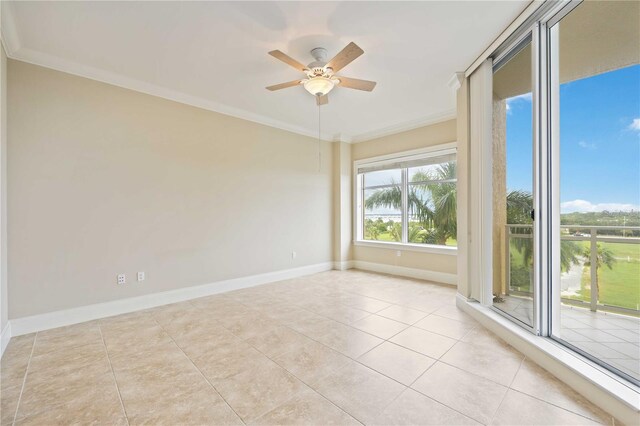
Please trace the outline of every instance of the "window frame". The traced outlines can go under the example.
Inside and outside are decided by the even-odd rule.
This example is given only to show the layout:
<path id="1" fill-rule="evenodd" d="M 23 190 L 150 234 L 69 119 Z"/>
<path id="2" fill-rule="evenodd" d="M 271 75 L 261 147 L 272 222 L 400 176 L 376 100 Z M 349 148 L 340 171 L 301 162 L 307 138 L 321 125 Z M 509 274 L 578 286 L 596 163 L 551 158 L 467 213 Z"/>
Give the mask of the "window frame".
<path id="1" fill-rule="evenodd" d="M 457 163 L 457 142 L 449 142 L 428 147 L 362 159 L 353 161 L 353 181 L 354 199 L 353 218 L 354 230 L 352 243 L 357 246 L 381 248 L 390 250 L 423 252 L 450 255 L 457 255 L 457 246 L 444 246 L 432 244 L 423 244 L 404 242 L 394 242 L 370 240 L 364 240 L 364 174 L 359 174 L 358 169 L 363 166 L 381 166 L 402 161 L 413 160 L 440 156 L 444 154 L 455 154 Z M 408 207 L 407 190 L 409 185 L 408 178 L 408 168 L 400 168 L 402 179 L 400 183 L 402 191 L 402 206 L 401 210 L 402 220 L 402 241 L 408 241 Z"/>

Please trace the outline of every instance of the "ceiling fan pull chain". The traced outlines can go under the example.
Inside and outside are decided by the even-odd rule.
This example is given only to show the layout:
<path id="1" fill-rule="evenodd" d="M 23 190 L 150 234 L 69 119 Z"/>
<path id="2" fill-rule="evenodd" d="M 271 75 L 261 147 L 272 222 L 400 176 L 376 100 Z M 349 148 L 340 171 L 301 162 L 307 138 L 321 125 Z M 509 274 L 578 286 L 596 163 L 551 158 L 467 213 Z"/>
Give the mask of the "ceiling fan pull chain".
<path id="1" fill-rule="evenodd" d="M 318 172 L 321 172 L 321 164 L 322 166 L 321 159 L 321 107 L 319 103 L 318 104 Z"/>

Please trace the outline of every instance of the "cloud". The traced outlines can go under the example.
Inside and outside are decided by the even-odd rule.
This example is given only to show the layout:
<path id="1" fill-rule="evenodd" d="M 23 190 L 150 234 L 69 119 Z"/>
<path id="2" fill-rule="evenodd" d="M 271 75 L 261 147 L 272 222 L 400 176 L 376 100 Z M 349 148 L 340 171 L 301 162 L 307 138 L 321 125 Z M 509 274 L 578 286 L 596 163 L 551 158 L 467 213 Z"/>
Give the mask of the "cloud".
<path id="1" fill-rule="evenodd" d="M 532 94 L 530 93 L 525 93 L 520 95 L 519 95 L 509 98 L 506 99 L 506 112 L 507 114 L 511 114 L 513 109 L 512 104 L 522 102 L 526 102 L 531 103 L 532 99 Z"/>
<path id="2" fill-rule="evenodd" d="M 532 100 L 532 93 L 530 92 L 519 95 L 513 97 L 507 98 L 507 107 L 509 107 L 509 104 L 520 101 L 531 102 Z"/>
<path id="3" fill-rule="evenodd" d="M 596 148 L 596 144 L 594 143 L 586 143 L 588 142 L 581 140 L 583 141 L 579 141 L 578 144 L 581 148 L 589 150 L 595 150 Z"/>
<path id="4" fill-rule="evenodd" d="M 561 203 L 561 213 L 584 212 L 601 212 L 606 210 L 611 212 L 628 211 L 640 211 L 640 206 L 638 205 L 619 203 L 597 203 L 595 204 L 585 200 L 576 199 L 576 200 Z"/>
<path id="5" fill-rule="evenodd" d="M 634 119 L 633 119 L 631 124 L 627 127 L 631 130 L 640 131 L 640 118 L 636 118 Z"/>

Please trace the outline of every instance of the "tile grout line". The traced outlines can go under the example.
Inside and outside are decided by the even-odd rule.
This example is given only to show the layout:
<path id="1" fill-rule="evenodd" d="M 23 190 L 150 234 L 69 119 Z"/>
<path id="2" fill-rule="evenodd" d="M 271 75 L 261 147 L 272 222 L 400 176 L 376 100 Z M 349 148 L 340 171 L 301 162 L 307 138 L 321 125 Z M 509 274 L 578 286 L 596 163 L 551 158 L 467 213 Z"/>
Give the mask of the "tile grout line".
<path id="1" fill-rule="evenodd" d="M 127 412 L 123 402 L 121 394 L 117 380 L 110 358 L 109 352 L 106 346 L 106 342 L 105 342 L 100 323 L 98 323 L 98 327 L 103 345 L 105 351 L 114 382 L 115 387 L 117 392 L 120 404 L 128 426 L 130 424 Z"/>
<path id="2" fill-rule="evenodd" d="M 317 343 L 318 343 L 348 358 L 364 367 L 369 369 L 405 387 L 405 389 L 399 394 L 390 402 L 385 406 L 385 408 L 392 404 L 398 397 L 408 389 L 415 391 L 435 402 L 448 408 L 466 417 L 475 421 L 476 420 L 463 413 L 454 408 L 434 399 L 411 387 L 411 385 L 408 386 L 400 382 L 394 378 L 389 376 L 384 373 L 364 364 L 357 359 L 363 356 L 386 342 L 397 345 L 412 352 L 422 355 L 435 360 L 435 362 L 431 365 L 412 382 L 412 384 L 416 382 L 423 375 L 434 365 L 438 362 L 443 362 L 439 358 L 435 359 L 426 355 L 422 353 L 390 341 L 390 339 L 412 327 L 415 325 L 408 325 L 405 323 L 387 318 L 391 320 L 402 324 L 407 325 L 407 327 L 385 340 L 386 339 L 382 339 L 383 341 L 356 358 L 353 358 L 350 356 L 334 349 L 328 346 L 322 342 L 318 341 L 307 335 L 294 330 L 293 331 L 302 335 Z M 324 398 L 328 400 L 335 405 L 334 403 L 308 384 L 307 385 L 313 390 Z M 457 341 L 456 343 L 462 340 L 460 339 L 455 339 L 448 336 L 440 335 Z M 287 325 L 280 322 L 281 321 L 275 321 L 285 327 L 291 329 Z M 347 324 L 341 323 L 342 324 L 350 327 L 359 331 L 363 331 L 351 326 Z M 295 375 L 284 367 L 280 367 L 283 368 L 292 375 L 297 378 Z M 465 334 L 465 336 L 476 328 L 475 326 Z M 440 358 L 446 354 L 455 344 L 445 352 Z M 357 418 L 350 413 L 346 413 L 350 415 L 360 422 Z M 314 314 L 327 318 L 322 315 L 309 311 Z M 380 337 L 373 335 L 369 333 L 364 332 L 378 338 Z M 267 358 L 272 359 L 268 355 L 264 354 Z M 420 328 L 416 327 L 420 330 L 427 331 Z M 279 365 L 275 360 L 271 360 Z M 260 350 L 254 347 L 257 350 L 262 353 Z M 452 367 L 460 369 L 458 367 L 452 366 Z M 249 307 L 248 305 L 242 304 L 245 306 Z M 305 307 L 301 309 L 306 310 Z M 305 384 L 307 383 L 301 380 Z M 419 319 L 416 323 L 420 321 Z M 438 334 L 437 332 L 433 334 Z"/>
<path id="3" fill-rule="evenodd" d="M 524 363 L 527 359 L 526 354 L 521 362 L 519 367 L 510 384 L 508 387 L 510 391 L 511 390 L 530 397 L 558 408 L 572 413 L 580 416 L 589 420 L 595 421 L 597 422 L 598 420 L 586 416 L 569 409 L 560 406 L 548 401 L 546 401 L 534 395 L 531 395 L 523 391 L 521 391 L 512 387 L 514 382 Z M 544 368 L 540 367 L 546 372 L 550 374 L 555 378 L 555 377 Z M 611 414 L 611 419 L 615 418 Z M 605 413 L 608 415 L 610 413 Z"/>
<path id="4" fill-rule="evenodd" d="M 38 332 L 36 332 L 29 357 L 29 358 L 23 379 L 23 381 L 18 399 L 12 423 L 12 425 L 15 425 L 19 408 L 26 383 L 28 372 L 29 374 L 29 369 L 35 348 L 36 343 L 38 334 Z"/>
<path id="5" fill-rule="evenodd" d="M 189 361 L 202 377 L 216 393 L 232 411 L 238 418 L 242 423 L 246 425 L 246 423 L 244 420 L 228 402 L 217 389 L 204 374 L 200 369 L 193 361 L 184 351 L 169 332 L 165 329 L 163 325 L 159 323 L 153 314 L 151 316 L 156 323 L 167 335 L 173 343 L 180 351 Z"/>
<path id="6" fill-rule="evenodd" d="M 459 342 L 463 342 L 461 339 L 478 327 L 475 324 L 469 331 L 465 333 L 463 337 L 458 339 L 428 330 L 426 330 L 416 326 L 415 324 L 432 315 L 435 315 L 444 318 L 463 323 L 460 321 L 454 320 L 450 318 L 441 316 L 433 313 L 443 307 L 441 306 L 436 310 L 410 325 L 389 338 L 375 347 L 366 352 L 362 356 L 363 356 L 384 343 L 387 342 L 391 343 L 410 351 L 427 357 L 435 361 L 420 374 L 410 385 L 406 385 L 387 375 L 356 360 L 354 360 L 362 365 L 399 383 L 406 388 L 389 403 L 385 407 L 385 409 L 395 402 L 399 397 L 409 389 L 416 392 L 425 397 L 439 404 L 460 414 L 461 415 L 474 421 L 477 421 L 471 417 L 444 403 L 432 398 L 429 396 L 412 387 L 414 383 L 428 371 L 438 362 L 442 362 L 445 364 L 450 365 L 445 362 L 440 360 Z M 390 339 L 407 330 L 411 328 L 411 327 L 415 327 L 419 330 L 427 331 L 428 332 L 452 339 L 457 341 L 438 358 L 433 358 L 427 355 L 409 348 L 397 343 L 391 341 Z M 396 321 L 405 325 L 407 324 L 400 321 Z M 392 304 L 393 305 L 404 307 L 405 306 L 400 305 Z M 458 367 L 452 366 L 452 367 L 460 369 Z"/>
<path id="7" fill-rule="evenodd" d="M 302 383 L 314 392 L 330 403 L 341 411 L 353 418 L 364 425 L 365 423 L 358 420 L 355 416 L 339 406 L 317 390 L 311 384 L 306 382 L 302 379 L 296 376 L 294 372 L 290 371 L 285 367 L 281 365 L 274 359 L 254 346 L 251 345 L 254 349 L 263 355 L 275 364 Z M 293 399 L 296 396 L 294 395 L 278 406 L 284 405 L 287 402 Z M 272 409 L 255 418 L 257 419 L 271 411 Z M 279 355 L 280 356 L 290 352 L 285 352 Z M 318 343 L 322 345 L 321 341 L 316 343 Z M 332 348 L 328 348 L 332 350 Z"/>
<path id="8" fill-rule="evenodd" d="M 367 334 L 371 334 L 363 330 L 358 329 L 352 325 L 348 323 L 344 323 L 328 317 L 322 314 L 319 314 L 308 309 L 303 307 L 298 306 L 294 304 L 298 309 L 301 309 L 310 313 L 314 315 L 316 315 L 335 321 L 344 325 L 363 332 Z M 425 318 L 431 315 L 435 315 L 442 318 L 447 319 L 458 322 L 463 322 L 456 319 L 447 317 L 447 316 L 436 313 L 443 307 L 440 307 L 435 310 L 427 314 L 424 318 Z M 362 295 L 358 293 L 350 293 L 353 294 L 358 295 L 363 297 L 367 297 L 381 301 L 385 303 L 390 303 L 390 306 L 396 306 L 405 307 L 404 305 L 400 305 L 396 303 L 391 303 L 385 300 L 371 297 L 367 295 Z M 476 324 L 474 327 L 465 333 L 465 335 L 460 339 L 454 339 L 458 341 L 463 341 L 462 339 L 472 332 L 476 329 L 478 328 Z M 420 321 L 421 320 L 417 321 L 413 324 L 409 324 L 407 328 L 405 328 L 405 330 L 408 328 L 413 327 L 423 330 L 422 328 L 415 326 L 416 323 Z M 259 312 L 263 311 L 261 310 L 257 310 L 252 307 L 241 301 L 240 302 L 241 304 Z M 383 309 L 373 313 L 369 312 L 370 314 L 368 317 L 373 314 L 378 315 L 382 317 L 383 316 L 378 313 L 387 308 L 383 308 Z M 366 366 L 356 359 L 352 358 L 347 355 L 348 358 L 350 358 L 355 361 L 368 368 L 371 368 L 367 366 Z M 396 380 L 374 369 L 372 369 L 372 370 L 377 372 L 395 381 Z M 435 361 L 440 362 L 441 362 L 457 369 L 459 369 L 458 367 L 448 364 L 445 362 L 438 360 Z M 435 332 L 428 330 L 425 331 L 427 331 L 444 336 L 445 337 L 452 338 L 449 336 L 445 335 Z M 358 309 L 360 308 L 354 308 L 354 306 L 341 303 L 342 304 L 346 307 L 351 308 Z M 400 345 L 399 345 L 408 350 L 421 354 L 420 352 L 417 352 L 409 348 L 405 348 L 404 346 Z M 327 347 L 324 343 L 320 342 L 317 342 L 315 339 L 311 338 L 311 340 L 315 341 L 326 347 Z M 280 320 L 276 320 L 276 322 L 279 322 L 286 327 L 288 327 L 287 324 L 282 323 Z M 299 333 L 308 337 L 307 335 L 296 330 L 293 330 L 298 333 Z M 437 401 L 436 402 L 445 406 L 449 408 L 446 404 L 443 404 Z M 415 310 L 419 311 L 424 313 L 426 311 L 421 311 L 419 308 Z M 391 318 L 384 317 L 384 318 L 397 321 Z M 365 353 L 366 353 L 376 348 L 374 347 Z M 479 376 L 478 377 L 485 379 L 487 379 L 486 378 Z M 467 417 L 464 413 L 459 413 Z M 379 336 L 372 335 L 375 337 L 379 338 Z M 424 373 L 424 372 L 419 376 L 420 378 Z M 428 398 L 430 398 L 426 395 L 422 394 L 423 395 Z M 385 342 L 383 342 L 378 345 L 376 345 L 376 347 L 383 343 Z M 499 383 L 498 383 L 499 385 L 503 386 L 505 386 Z M 329 347 L 329 349 L 334 350 L 334 349 Z M 389 339 L 384 340 L 388 342 Z M 394 345 L 396 343 L 390 342 Z M 397 334 L 401 333 L 402 331 L 399 332 L 399 333 L 395 333 Z M 416 308 L 408 308 L 410 309 L 414 309 Z M 414 382 L 412 384 L 416 382 L 414 380 Z M 416 389 L 411 388 L 414 390 Z M 339 350 L 338 353 L 340 353 Z M 466 370 L 461 370 L 464 371 Z M 492 381 L 494 380 L 489 380 Z M 458 410 L 453 410 L 456 411 Z"/>
<path id="9" fill-rule="evenodd" d="M 306 308 L 295 305 L 299 308 L 312 314 L 320 316 L 327 319 L 331 320 L 348 327 L 356 331 L 359 331 L 374 337 L 383 340 L 381 342 L 357 357 L 355 359 L 349 355 L 343 353 L 329 346 L 324 343 L 313 338 L 290 327 L 286 324 L 278 320 L 273 321 L 280 325 L 285 327 L 314 341 L 352 360 L 367 368 L 392 380 L 401 385 L 407 387 L 411 387 L 400 382 L 394 378 L 387 375 L 379 371 L 364 364 L 357 359 L 362 356 L 383 344 L 383 343 L 388 342 L 396 345 L 413 352 L 427 357 L 431 359 L 435 359 L 422 353 L 406 347 L 400 344 L 390 341 L 390 339 L 412 327 L 416 327 L 417 329 L 435 334 L 444 337 L 454 340 L 457 342 L 462 340 L 457 339 L 441 334 L 422 329 L 422 328 L 415 326 L 416 323 L 427 317 L 431 315 L 431 313 L 427 314 L 422 318 L 412 324 L 409 324 L 379 315 L 380 317 L 394 321 L 407 326 L 407 327 L 392 336 L 388 339 L 383 339 L 378 336 L 374 335 L 363 330 L 358 329 L 347 323 L 344 323 L 309 310 Z M 248 308 L 256 311 L 262 314 L 262 311 L 258 309 L 252 308 L 251 306 L 240 301 L 237 302 Z M 441 316 L 436 314 L 437 316 L 459 322 L 461 321 L 454 320 L 450 318 Z M 398 306 L 406 308 L 408 307 L 391 303 L 392 306 Z M 465 334 L 465 336 L 476 328 L 475 326 Z M 430 365 L 418 378 L 422 376 L 427 370 L 431 368 Z M 380 299 L 375 299 L 386 303 L 390 303 L 390 302 Z M 440 358 L 446 354 L 456 343 L 444 353 Z M 438 307 L 434 312 L 444 307 L 444 305 Z M 437 362 L 440 360 L 439 358 L 434 360 Z M 371 313 L 368 317 L 372 315 L 378 315 Z M 413 309 L 422 312 L 425 312 L 417 309 Z M 415 383 L 416 379 L 412 384 Z M 241 337 L 237 336 L 243 340 Z M 454 366 L 455 368 L 459 368 Z M 407 308 L 412 309 L 414 308 Z"/>
<path id="10" fill-rule="evenodd" d="M 256 347 L 246 342 L 248 340 L 238 336 L 223 324 L 220 324 L 222 327 L 242 341 L 250 345 L 251 347 L 298 380 L 306 386 L 340 410 L 360 423 L 364 425 L 364 423 L 359 420 L 352 414 L 337 405 L 309 384 L 281 365 L 275 360 L 265 353 Z M 356 362 L 358 361 L 320 342 L 305 334 L 291 328 L 287 325 L 278 320 L 273 321 L 273 322 L 306 338 L 352 360 L 352 361 Z M 296 349 L 291 349 L 290 351 L 286 351 L 279 355 L 279 357 Z M 294 398 L 290 397 L 283 404 Z M 258 418 L 263 415 L 268 413 L 270 410 L 257 417 Z M 244 306 L 249 307 L 241 302 L 237 302 Z M 301 309 L 305 310 L 307 309 L 301 308 Z M 313 314 L 315 313 L 308 311 Z"/>
<path id="11" fill-rule="evenodd" d="M 404 392 L 408 387 L 404 384 L 391 377 L 388 376 L 366 365 L 354 358 L 335 349 L 305 334 L 291 328 L 287 325 L 278 320 L 274 320 L 275 323 L 307 338 L 314 342 L 319 344 L 349 359 L 354 362 L 383 376 L 405 387 Z M 361 421 L 351 413 L 348 412 L 336 404 L 324 395 L 302 379 L 298 378 L 295 374 L 279 364 L 273 359 L 259 349 L 252 345 L 251 345 L 254 349 L 262 354 L 288 373 L 307 386 L 320 396 L 328 401 L 342 411 L 364 425 L 365 423 Z M 367 353 L 381 345 L 387 341 L 379 337 L 355 328 L 348 325 L 332 319 L 334 321 L 343 325 L 372 336 L 382 340 L 383 341 L 364 353 Z M 330 319 L 330 318 L 324 316 L 308 310 L 304 308 L 300 308 L 318 316 Z M 294 349 L 290 350 L 278 355 L 281 356 L 293 351 Z M 398 334 L 410 327 L 409 326 L 397 333 Z M 246 342 L 246 340 L 239 336 L 235 336 Z M 245 306 L 250 307 L 240 302 L 238 302 Z M 229 330 L 233 334 L 235 334 Z"/>
<path id="12" fill-rule="evenodd" d="M 470 330 L 460 339 L 455 339 L 458 341 L 453 345 L 443 354 L 438 358 L 422 373 L 409 385 L 408 384 L 407 389 L 410 389 L 431 400 L 458 413 L 463 416 L 479 423 L 483 423 L 474 418 L 462 412 L 457 409 L 446 404 L 425 394 L 412 386 L 423 376 L 435 365 L 439 362 L 457 369 L 464 372 L 469 373 L 467 371 L 455 366 L 449 364 L 441 360 L 457 343 L 462 342 L 462 338 L 473 331 L 474 329 Z M 406 348 L 410 350 L 412 349 Z M 419 352 L 413 351 L 419 353 Z"/>
<path id="13" fill-rule="evenodd" d="M 362 354 L 357 357 L 358 359 L 353 359 L 363 365 L 367 366 L 358 360 L 360 358 L 387 342 L 393 344 L 397 345 L 404 348 L 405 347 L 396 343 L 390 341 L 391 339 L 409 329 L 414 326 L 409 325 L 386 339 L 382 339 L 383 341 L 377 345 L 366 351 Z M 398 323 L 406 325 L 404 323 L 397 321 Z M 381 374 L 384 374 L 380 372 L 374 369 L 374 370 Z M 412 349 L 406 348 L 405 349 L 411 350 Z M 424 354 L 420 354 L 423 355 L 429 357 Z M 384 375 L 388 378 L 389 376 Z M 379 336 L 374 336 L 379 338 Z M 420 352 L 412 351 L 418 353 Z M 369 368 L 371 367 L 366 366 Z M 405 386 L 407 385 L 402 384 Z"/>
<path id="14" fill-rule="evenodd" d="M 497 406 L 495 412 L 492 414 L 490 422 L 491 423 L 494 421 L 504 402 L 509 391 L 512 390 L 512 386 L 514 381 L 521 369 L 525 359 L 526 359 L 526 355 L 525 357 L 523 353 L 523 357 L 517 369 L 508 386 L 506 386 L 507 390 L 506 391 L 502 397 L 500 402 Z"/>
<path id="15" fill-rule="evenodd" d="M 563 411 L 565 411 L 593 422 L 599 423 L 599 420 L 588 417 L 584 415 L 568 409 L 557 405 L 553 403 L 543 400 L 535 396 L 530 395 L 525 392 L 514 389 L 508 388 L 511 390 L 520 394 L 534 399 L 545 404 L 552 406 Z M 615 418 L 614 416 L 606 412 L 605 413 L 609 419 L 609 425 L 612 425 Z"/>

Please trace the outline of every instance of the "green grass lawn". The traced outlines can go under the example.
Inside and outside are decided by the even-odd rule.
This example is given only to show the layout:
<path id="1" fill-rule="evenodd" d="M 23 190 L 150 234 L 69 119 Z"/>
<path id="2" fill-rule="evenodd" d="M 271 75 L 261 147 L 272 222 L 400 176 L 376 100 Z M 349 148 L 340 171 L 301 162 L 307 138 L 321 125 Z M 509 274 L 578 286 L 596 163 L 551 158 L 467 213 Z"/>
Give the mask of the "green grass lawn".
<path id="1" fill-rule="evenodd" d="M 640 245 L 636 244 L 600 243 L 603 246 L 610 250 L 616 260 L 611 269 L 605 266 L 598 271 L 599 280 L 599 302 L 604 304 L 623 307 L 638 310 L 640 306 Z M 522 291 L 528 291 L 530 278 L 524 264 L 523 254 L 515 248 L 512 243 L 511 249 L 511 279 L 512 287 L 517 287 Z M 589 302 L 591 293 L 590 276 L 590 267 L 584 267 L 581 283 L 581 290 L 570 298 Z M 584 248 L 588 247 L 589 241 L 580 242 Z"/>
<path id="2" fill-rule="evenodd" d="M 611 269 L 605 266 L 601 267 L 598 272 L 599 282 L 599 301 L 604 304 L 623 307 L 637 310 L 640 309 L 640 245 L 636 244 L 601 243 L 602 246 L 611 250 L 616 260 Z M 587 301 L 590 299 L 591 288 L 590 281 L 590 267 L 585 267 L 583 272 L 580 295 L 579 299 Z M 586 246 L 589 242 L 584 242 Z"/>

